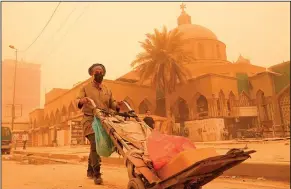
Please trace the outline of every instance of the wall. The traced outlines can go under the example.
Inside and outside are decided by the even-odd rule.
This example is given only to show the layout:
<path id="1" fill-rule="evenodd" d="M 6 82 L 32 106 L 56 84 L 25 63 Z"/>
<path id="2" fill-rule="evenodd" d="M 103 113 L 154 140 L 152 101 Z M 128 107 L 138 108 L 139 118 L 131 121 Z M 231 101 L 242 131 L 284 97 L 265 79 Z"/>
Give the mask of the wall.
<path id="1" fill-rule="evenodd" d="M 22 104 L 22 116 L 15 121 L 28 121 L 28 115 L 34 108 L 38 108 L 40 104 L 40 85 L 41 73 L 39 64 L 34 64 L 22 62 L 17 63 L 16 78 L 16 83 L 15 92 L 16 90 L 15 99 L 15 104 Z M 4 60 L 2 63 L 2 112 L 8 115 L 2 117 L 3 121 L 10 121 L 11 117 L 11 106 L 7 108 L 7 105 L 12 104 L 13 90 L 15 60 Z M 16 111 L 20 112 L 20 107 Z"/>
<path id="2" fill-rule="evenodd" d="M 275 65 L 270 68 L 270 69 L 275 72 L 282 74 L 281 76 L 274 76 L 275 89 L 276 93 L 278 93 L 288 85 L 290 84 L 290 61 Z"/>
<path id="3" fill-rule="evenodd" d="M 237 79 L 235 78 L 225 76 L 213 75 L 211 76 L 211 80 L 212 94 L 215 94 L 216 98 L 219 96 L 219 92 L 222 91 L 224 94 L 227 99 L 231 91 L 235 96 L 237 96 L 239 95 L 237 85 Z"/>
<path id="4" fill-rule="evenodd" d="M 193 76 L 199 76 L 205 74 L 210 74 L 210 73 L 228 76 L 235 77 L 236 77 L 236 73 L 247 73 L 248 76 L 252 76 L 256 74 L 257 73 L 262 72 L 266 70 L 266 68 L 254 65 L 249 64 L 245 64 L 225 63 L 216 64 L 211 62 L 212 61 L 205 61 L 198 64 L 187 64 L 186 66 Z"/>
<path id="5" fill-rule="evenodd" d="M 63 89 L 55 88 L 53 89 L 49 92 L 45 94 L 45 104 L 49 103 L 50 102 L 58 97 L 62 95 L 68 91 L 70 90 L 68 89 Z"/>
<path id="6" fill-rule="evenodd" d="M 30 125 L 34 128 L 41 126 L 44 124 L 44 110 L 42 109 L 37 109 L 33 111 L 29 114 L 29 121 Z"/>
<path id="7" fill-rule="evenodd" d="M 273 89 L 274 91 L 274 88 L 271 75 L 267 73 L 263 73 L 252 77 L 250 77 L 250 80 L 252 88 L 250 91 L 250 95 L 254 100 L 256 97 L 257 91 L 259 90 L 263 91 L 265 96 L 273 96 L 274 94 Z"/>
<path id="8" fill-rule="evenodd" d="M 134 107 L 131 107 L 138 112 L 138 107 L 141 102 L 146 99 L 150 104 L 150 108 L 153 112 L 155 108 L 155 92 L 152 88 L 141 86 L 136 84 L 132 84 L 121 82 L 116 81 L 104 80 L 104 84 L 112 91 L 114 97 L 117 101 L 126 100 Z M 56 119 L 56 115 L 59 111 L 59 116 L 68 112 L 70 106 L 73 106 L 74 109 L 76 109 L 76 103 L 75 105 L 76 98 L 82 86 L 90 81 L 88 79 L 82 83 L 69 90 L 64 91 L 60 90 L 55 90 L 51 92 L 51 96 L 55 97 L 54 99 L 49 101 L 45 104 L 44 113 L 44 117 L 51 119 Z M 49 97 L 48 95 L 45 97 Z"/>
<path id="9" fill-rule="evenodd" d="M 197 120 L 193 121 L 189 121 L 185 122 L 185 128 L 189 129 L 189 134 L 188 138 L 193 141 L 197 142 L 216 141 L 222 140 L 222 131 L 224 127 L 224 119 L 220 118 L 211 118 L 209 119 Z M 179 124 L 176 124 L 176 127 L 179 127 Z"/>

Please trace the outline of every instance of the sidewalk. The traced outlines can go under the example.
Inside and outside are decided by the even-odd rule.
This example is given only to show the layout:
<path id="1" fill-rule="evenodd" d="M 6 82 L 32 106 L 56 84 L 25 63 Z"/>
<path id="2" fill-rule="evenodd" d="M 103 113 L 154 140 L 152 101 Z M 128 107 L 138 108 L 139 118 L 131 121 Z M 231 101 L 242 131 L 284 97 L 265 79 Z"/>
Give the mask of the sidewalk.
<path id="1" fill-rule="evenodd" d="M 247 146 L 247 150 L 256 150 L 257 152 L 251 155 L 251 159 L 247 160 L 247 162 L 257 162 L 272 163 L 276 162 L 281 163 L 290 163 L 290 142 L 285 140 L 281 141 L 267 142 L 255 143 L 249 142 L 233 143 L 229 144 L 230 141 L 223 141 L 215 143 L 195 143 L 197 148 L 201 148 L 214 147 L 219 154 L 225 154 L 229 150 L 233 148 L 238 148 L 243 149 Z M 83 159 L 88 157 L 89 150 L 89 146 L 66 146 L 64 147 L 28 147 L 25 151 L 21 149 L 17 150 L 16 149 L 16 153 L 25 153 L 23 152 L 29 153 L 36 154 L 34 153 L 41 154 L 50 154 L 56 157 L 59 156 L 66 156 L 70 159 L 83 158 Z M 122 158 L 115 152 L 110 158 Z"/>
<path id="2" fill-rule="evenodd" d="M 290 143 L 285 141 L 281 142 L 277 142 L 260 143 L 247 143 L 247 150 L 256 150 L 257 152 L 251 155 L 252 158 L 247 160 L 243 163 L 229 170 L 224 173 L 225 176 L 244 176 L 257 178 L 262 177 L 275 180 L 279 180 L 290 181 Z M 62 162 L 86 162 L 88 158 L 89 146 L 77 146 L 71 147 L 28 147 L 26 151 L 21 149 L 13 151 L 13 155 L 20 155 L 35 157 L 40 157 L 55 160 Z M 244 148 L 246 145 L 246 143 L 228 145 L 230 144 L 224 144 L 216 145 L 203 143 L 203 144 L 197 142 L 196 147 L 199 148 L 214 147 L 219 154 L 225 154 L 229 149 L 234 148 Z M 122 157 L 115 153 L 111 157 L 107 158 L 102 158 L 102 164 L 124 165 L 124 161 Z"/>

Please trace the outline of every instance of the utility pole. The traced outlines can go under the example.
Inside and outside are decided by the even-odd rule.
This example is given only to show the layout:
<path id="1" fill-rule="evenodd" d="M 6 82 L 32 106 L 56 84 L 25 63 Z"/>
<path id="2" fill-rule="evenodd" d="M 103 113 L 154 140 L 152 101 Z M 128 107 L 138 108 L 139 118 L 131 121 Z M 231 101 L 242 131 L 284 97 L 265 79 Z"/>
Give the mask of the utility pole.
<path id="1" fill-rule="evenodd" d="M 13 45 L 9 45 L 10 48 L 15 50 L 15 61 L 14 72 L 13 87 L 13 93 L 12 106 L 11 123 L 11 127 L 12 133 L 14 128 L 15 114 L 15 99 L 16 83 L 16 76 L 18 60 L 18 51 Z"/>

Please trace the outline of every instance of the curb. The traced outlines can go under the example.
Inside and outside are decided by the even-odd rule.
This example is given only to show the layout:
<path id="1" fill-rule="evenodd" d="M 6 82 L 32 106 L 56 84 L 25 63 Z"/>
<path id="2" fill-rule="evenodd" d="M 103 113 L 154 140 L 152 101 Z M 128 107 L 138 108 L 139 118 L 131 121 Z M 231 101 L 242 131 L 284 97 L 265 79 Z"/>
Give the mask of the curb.
<path id="1" fill-rule="evenodd" d="M 290 163 L 273 163 L 253 162 L 244 162 L 226 171 L 223 175 L 226 176 L 242 176 L 258 178 L 263 178 L 271 180 L 286 181 L 290 184 Z"/>
<path id="2" fill-rule="evenodd" d="M 285 142 L 290 141 L 290 138 L 281 138 L 279 139 L 271 139 L 255 140 L 241 140 L 225 142 L 219 142 L 221 143 L 213 142 L 194 142 L 194 144 L 203 146 L 206 145 L 220 146 L 221 145 L 234 145 L 247 144 L 245 143 L 250 144 L 260 144 L 268 142 L 267 143 L 281 142 Z"/>
<path id="3" fill-rule="evenodd" d="M 274 163 L 252 162 L 244 162 L 224 172 L 223 176 L 240 176 L 244 177 L 263 178 L 271 180 L 285 181 L 290 182 L 290 163 Z M 74 164 L 88 161 L 88 156 L 83 156 L 71 154 L 61 154 L 39 153 L 40 152 L 33 153 L 21 151 L 14 151 L 13 156 L 21 155 L 35 159 L 38 158 L 47 161 L 57 162 L 62 163 L 70 163 Z M 101 157 L 102 164 L 115 165 L 124 165 L 124 158 Z"/>
<path id="4" fill-rule="evenodd" d="M 88 161 L 88 156 L 86 155 L 68 154 L 54 154 L 50 153 L 32 152 L 18 151 L 14 151 L 13 154 L 24 155 L 29 157 L 30 156 L 35 156 L 43 158 L 47 158 L 61 160 L 65 162 L 69 161 L 76 162 L 84 162 Z M 101 159 L 102 163 L 116 165 L 122 165 L 124 164 L 124 160 L 123 158 L 101 157 Z"/>

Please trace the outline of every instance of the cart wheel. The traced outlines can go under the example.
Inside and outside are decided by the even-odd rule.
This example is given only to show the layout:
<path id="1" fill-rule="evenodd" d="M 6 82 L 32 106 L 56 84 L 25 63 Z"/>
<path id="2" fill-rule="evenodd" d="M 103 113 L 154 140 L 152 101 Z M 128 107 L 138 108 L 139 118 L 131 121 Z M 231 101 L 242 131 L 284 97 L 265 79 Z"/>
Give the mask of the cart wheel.
<path id="1" fill-rule="evenodd" d="M 134 166 L 129 160 L 127 163 L 127 167 L 128 175 L 129 179 L 136 177 L 134 175 Z"/>
<path id="2" fill-rule="evenodd" d="M 144 184 L 140 178 L 131 178 L 129 181 L 127 189 L 145 189 L 145 188 Z"/>
<path id="3" fill-rule="evenodd" d="M 194 184 L 193 185 L 187 186 L 186 185 L 185 189 L 202 189 L 202 186 L 198 186 Z"/>

